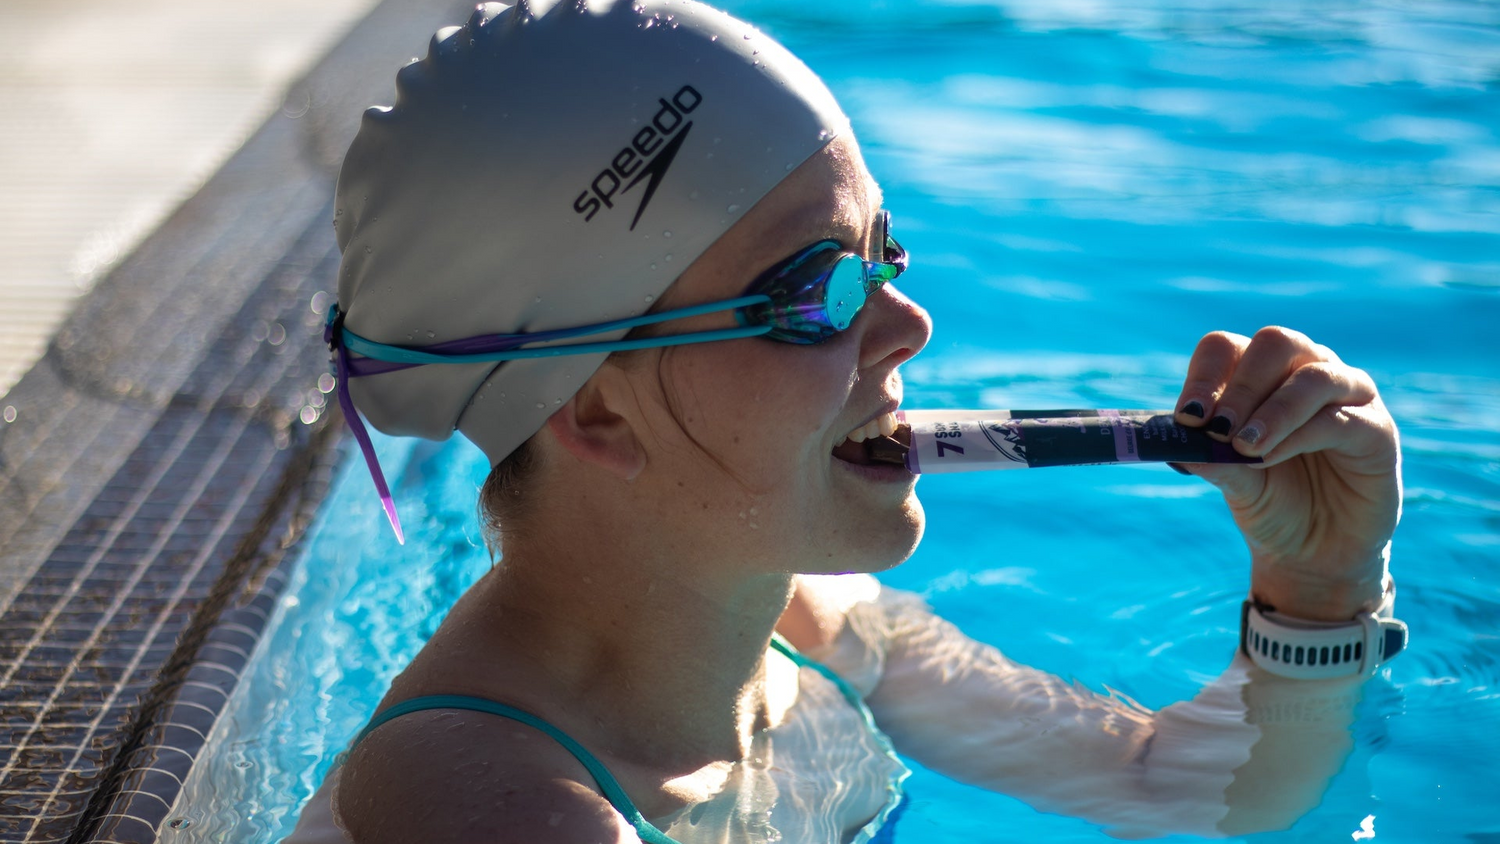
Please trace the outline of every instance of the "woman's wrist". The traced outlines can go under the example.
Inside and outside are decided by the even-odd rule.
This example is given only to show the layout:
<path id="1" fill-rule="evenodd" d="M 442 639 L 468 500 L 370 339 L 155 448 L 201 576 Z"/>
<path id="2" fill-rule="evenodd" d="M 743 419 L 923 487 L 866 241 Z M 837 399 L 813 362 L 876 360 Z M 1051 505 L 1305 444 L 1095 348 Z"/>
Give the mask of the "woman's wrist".
<path id="1" fill-rule="evenodd" d="M 1256 665 L 1274 675 L 1300 680 L 1366 677 L 1406 648 L 1409 632 L 1406 624 L 1394 618 L 1395 587 L 1392 579 L 1386 578 L 1381 602 L 1377 608 L 1361 612 L 1350 621 L 1311 621 L 1286 615 L 1252 597 L 1242 604 L 1240 648 Z"/>
<path id="2" fill-rule="evenodd" d="M 1301 561 L 1290 562 L 1256 559 L 1252 566 L 1252 597 L 1259 604 L 1270 606 L 1283 615 L 1310 621 L 1349 621 L 1364 612 L 1374 611 L 1383 601 L 1389 579 L 1388 566 L 1390 546 L 1388 542 L 1384 547 L 1358 564 L 1342 566 L 1333 571 L 1314 567 Z"/>

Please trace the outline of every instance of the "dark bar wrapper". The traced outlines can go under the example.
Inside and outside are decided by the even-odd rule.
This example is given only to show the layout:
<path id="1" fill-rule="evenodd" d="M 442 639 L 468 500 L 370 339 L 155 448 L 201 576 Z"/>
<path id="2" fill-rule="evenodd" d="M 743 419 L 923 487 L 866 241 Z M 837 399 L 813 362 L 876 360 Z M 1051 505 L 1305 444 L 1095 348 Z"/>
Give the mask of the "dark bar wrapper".
<path id="1" fill-rule="evenodd" d="M 1027 465 L 1034 468 L 1053 466 L 1102 464 L 1128 462 L 1232 463 L 1243 464 L 1259 463 L 1261 459 L 1242 456 L 1230 445 L 1213 439 L 1204 431 L 1179 425 L 1167 414 L 1147 416 L 1068 416 L 1038 417 L 1013 411 L 1011 420 L 1001 423 L 1019 435 Z"/>

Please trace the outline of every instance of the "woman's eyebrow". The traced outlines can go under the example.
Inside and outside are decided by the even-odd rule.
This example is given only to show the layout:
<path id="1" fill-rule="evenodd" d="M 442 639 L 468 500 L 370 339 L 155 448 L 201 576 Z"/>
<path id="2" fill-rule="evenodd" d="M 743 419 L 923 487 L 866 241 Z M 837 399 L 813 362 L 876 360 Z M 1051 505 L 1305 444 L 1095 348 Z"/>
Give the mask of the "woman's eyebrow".
<path id="1" fill-rule="evenodd" d="M 807 246 L 821 240 L 832 239 L 849 246 L 856 246 L 861 243 L 871 234 L 876 212 L 881 206 L 877 203 L 868 211 L 861 209 L 853 219 L 847 214 L 843 205 L 830 199 L 809 204 L 780 221 L 771 235 L 777 239 L 794 240 Z"/>
<path id="2" fill-rule="evenodd" d="M 830 238 L 844 240 L 848 235 L 853 234 L 852 228 L 841 221 L 837 206 L 829 201 L 809 204 L 782 218 L 767 235 L 767 240 L 772 242 L 797 243 L 800 247 Z"/>

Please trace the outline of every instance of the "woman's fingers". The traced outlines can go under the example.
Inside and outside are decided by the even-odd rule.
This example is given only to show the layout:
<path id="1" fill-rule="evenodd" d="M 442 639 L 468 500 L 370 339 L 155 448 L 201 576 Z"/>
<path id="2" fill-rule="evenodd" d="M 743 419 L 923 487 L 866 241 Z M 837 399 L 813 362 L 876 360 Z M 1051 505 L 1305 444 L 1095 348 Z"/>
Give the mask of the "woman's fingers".
<path id="1" fill-rule="evenodd" d="M 1252 456 L 1264 456 L 1325 407 L 1362 406 L 1377 399 L 1377 391 L 1367 373 L 1344 365 L 1331 350 L 1290 329 L 1268 326 L 1251 338 L 1220 331 L 1204 336 L 1195 350 L 1178 404 L 1177 421 L 1190 427 L 1202 427 L 1221 440 L 1233 439 L 1239 452 Z"/>
<path id="2" fill-rule="evenodd" d="M 1364 406 L 1374 401 L 1378 394 L 1374 383 L 1365 372 L 1344 365 L 1319 361 L 1303 365 L 1295 370 L 1280 387 L 1249 413 L 1249 417 L 1238 429 L 1235 435 L 1237 450 L 1248 456 L 1263 456 L 1279 445 L 1287 438 L 1325 409 Z"/>
<path id="3" fill-rule="evenodd" d="M 1367 403 L 1325 406 L 1289 432 L 1273 446 L 1259 453 L 1264 458 L 1260 468 L 1268 468 L 1305 454 L 1322 451 L 1338 451 L 1349 470 L 1370 475 L 1390 473 L 1396 458 L 1396 442 L 1393 421 L 1376 398 Z"/>
<path id="4" fill-rule="evenodd" d="M 1304 366 L 1321 362 L 1320 351 L 1327 351 L 1299 332 L 1279 327 L 1267 327 L 1257 332 L 1244 349 L 1213 410 L 1206 427 L 1209 433 L 1225 440 L 1241 432 L 1261 405 L 1287 384 L 1292 375 Z M 1265 433 L 1262 427 L 1254 437 L 1245 439 L 1252 441 Z M 1303 416 L 1303 421 L 1323 405 L 1319 405 Z"/>
<path id="5" fill-rule="evenodd" d="M 1221 331 L 1205 335 L 1199 342 L 1191 358 L 1183 389 L 1177 402 L 1176 421 L 1190 427 L 1200 427 L 1207 422 L 1246 347 L 1250 344 L 1250 339 L 1241 335 Z"/>

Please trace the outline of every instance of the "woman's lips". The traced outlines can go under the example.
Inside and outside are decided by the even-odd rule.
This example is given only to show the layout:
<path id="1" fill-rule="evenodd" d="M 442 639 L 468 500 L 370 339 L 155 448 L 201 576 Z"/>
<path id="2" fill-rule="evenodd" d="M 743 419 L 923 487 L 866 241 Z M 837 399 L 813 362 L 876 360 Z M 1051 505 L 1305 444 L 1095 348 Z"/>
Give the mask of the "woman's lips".
<path id="1" fill-rule="evenodd" d="M 833 462 L 844 470 L 873 482 L 886 483 L 908 484 L 914 481 L 917 476 L 908 470 L 904 465 L 884 462 L 856 463 L 836 458 Z"/>

